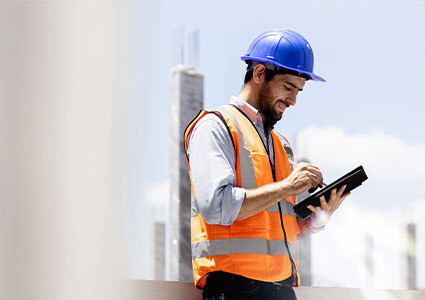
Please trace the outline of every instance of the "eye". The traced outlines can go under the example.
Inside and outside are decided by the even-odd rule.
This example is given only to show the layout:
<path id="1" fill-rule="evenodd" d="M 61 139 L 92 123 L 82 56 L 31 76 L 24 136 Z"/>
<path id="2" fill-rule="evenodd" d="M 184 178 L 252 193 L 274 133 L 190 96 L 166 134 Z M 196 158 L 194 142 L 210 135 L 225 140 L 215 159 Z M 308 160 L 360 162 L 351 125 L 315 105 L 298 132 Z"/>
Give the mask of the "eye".
<path id="1" fill-rule="evenodd" d="M 290 87 L 284 85 L 284 88 L 288 91 L 292 90 L 291 89 Z"/>

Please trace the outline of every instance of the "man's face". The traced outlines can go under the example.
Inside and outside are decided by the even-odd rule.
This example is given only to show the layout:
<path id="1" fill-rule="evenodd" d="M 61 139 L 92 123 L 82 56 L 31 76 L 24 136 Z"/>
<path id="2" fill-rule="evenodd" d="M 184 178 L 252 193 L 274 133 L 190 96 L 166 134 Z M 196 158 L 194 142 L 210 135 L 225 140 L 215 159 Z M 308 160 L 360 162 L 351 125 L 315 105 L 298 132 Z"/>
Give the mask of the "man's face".
<path id="1" fill-rule="evenodd" d="M 259 93 L 259 110 L 269 122 L 275 123 L 281 119 L 284 111 L 291 105 L 295 105 L 298 92 L 302 90 L 305 84 L 306 79 L 297 76 L 286 74 L 276 74 L 271 81 L 265 81 Z"/>

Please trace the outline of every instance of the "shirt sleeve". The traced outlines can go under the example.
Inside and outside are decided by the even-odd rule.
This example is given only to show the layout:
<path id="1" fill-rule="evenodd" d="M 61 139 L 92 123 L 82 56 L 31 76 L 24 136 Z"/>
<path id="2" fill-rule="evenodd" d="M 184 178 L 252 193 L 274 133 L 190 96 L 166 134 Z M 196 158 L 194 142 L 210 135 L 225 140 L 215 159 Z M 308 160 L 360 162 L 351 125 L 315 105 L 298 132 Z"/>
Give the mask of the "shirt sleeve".
<path id="1" fill-rule="evenodd" d="M 195 204 L 205 221 L 210 224 L 231 225 L 235 220 L 239 212 L 245 197 L 245 190 L 236 186 L 236 176 L 235 165 L 236 157 L 233 143 L 226 126 L 220 118 L 213 114 L 209 114 L 198 122 L 193 131 L 188 142 L 188 155 L 191 171 L 192 182 L 196 197 Z"/>

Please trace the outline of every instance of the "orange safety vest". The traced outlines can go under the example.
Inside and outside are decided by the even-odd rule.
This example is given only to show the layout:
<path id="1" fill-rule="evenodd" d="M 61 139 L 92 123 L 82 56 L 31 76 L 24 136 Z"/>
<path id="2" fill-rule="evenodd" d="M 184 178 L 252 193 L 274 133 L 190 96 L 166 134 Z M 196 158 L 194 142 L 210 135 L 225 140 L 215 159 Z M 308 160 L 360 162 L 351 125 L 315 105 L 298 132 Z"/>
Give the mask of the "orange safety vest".
<path id="1" fill-rule="evenodd" d="M 215 271 L 223 271 L 240 275 L 257 280 L 269 282 L 281 281 L 291 276 L 292 272 L 292 265 L 285 244 L 285 240 L 280 218 L 278 203 L 268 209 L 246 219 L 234 222 L 228 226 L 206 223 L 200 212 L 192 209 L 191 222 L 191 238 L 192 262 L 195 286 L 202 288 L 205 284 L 206 274 Z M 281 142 L 275 131 L 271 132 L 274 147 L 275 167 L 275 175 L 273 172 L 269 156 L 259 135 L 252 122 L 238 109 L 230 104 L 216 108 L 212 111 L 201 111 L 198 115 L 189 125 L 185 132 L 185 148 L 187 152 L 187 141 L 192 131 L 199 120 L 209 113 L 215 113 L 225 122 L 235 146 L 237 187 L 248 188 L 257 188 L 267 184 L 285 179 L 291 172 L 289 161 Z M 297 249 L 297 235 L 299 231 L 293 207 L 296 203 L 294 195 L 280 201 L 283 222 L 288 246 L 292 255 L 296 255 Z M 192 183 L 193 198 L 197 197 Z M 298 261 L 293 257 L 296 266 Z M 189 170 L 190 174 L 190 164 L 188 160 Z"/>

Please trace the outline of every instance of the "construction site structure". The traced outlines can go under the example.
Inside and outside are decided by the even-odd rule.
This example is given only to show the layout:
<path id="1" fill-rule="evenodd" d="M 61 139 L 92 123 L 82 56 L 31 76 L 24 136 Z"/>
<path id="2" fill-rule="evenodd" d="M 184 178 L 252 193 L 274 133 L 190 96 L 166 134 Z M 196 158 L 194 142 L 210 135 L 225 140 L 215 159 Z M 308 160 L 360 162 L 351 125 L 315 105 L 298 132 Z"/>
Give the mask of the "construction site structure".
<path id="1" fill-rule="evenodd" d="M 203 107 L 203 74 L 194 68 L 177 65 L 172 69 L 171 90 L 171 126 L 170 133 L 171 137 L 170 150 L 170 191 L 169 214 L 169 235 L 168 267 L 170 280 L 189 281 L 193 281 L 191 258 L 190 226 L 191 208 L 191 186 L 185 153 L 184 144 L 184 132 L 187 126 Z"/>

